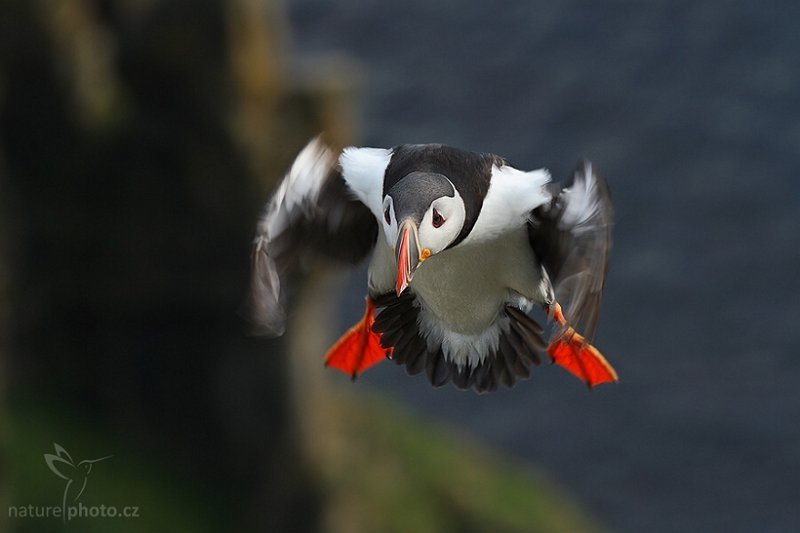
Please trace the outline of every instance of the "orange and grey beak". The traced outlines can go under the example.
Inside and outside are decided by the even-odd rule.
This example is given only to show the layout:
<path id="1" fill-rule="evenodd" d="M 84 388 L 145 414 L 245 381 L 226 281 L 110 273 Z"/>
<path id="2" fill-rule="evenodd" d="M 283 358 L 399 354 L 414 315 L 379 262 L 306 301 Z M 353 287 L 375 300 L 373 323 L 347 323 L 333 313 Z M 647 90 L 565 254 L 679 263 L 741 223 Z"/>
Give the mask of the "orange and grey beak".
<path id="1" fill-rule="evenodd" d="M 416 269 L 422 261 L 422 254 L 419 244 L 417 227 L 413 221 L 406 219 L 400 226 L 398 233 L 398 238 L 395 250 L 397 259 L 397 272 L 396 292 L 399 297 L 409 285 Z"/>

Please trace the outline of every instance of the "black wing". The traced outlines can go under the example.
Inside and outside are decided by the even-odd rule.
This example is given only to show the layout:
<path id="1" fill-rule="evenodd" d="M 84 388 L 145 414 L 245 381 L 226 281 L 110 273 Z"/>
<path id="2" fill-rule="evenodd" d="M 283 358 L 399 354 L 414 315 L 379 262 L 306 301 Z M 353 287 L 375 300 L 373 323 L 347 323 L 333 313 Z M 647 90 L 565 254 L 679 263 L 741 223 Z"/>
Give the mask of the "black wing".
<path id="1" fill-rule="evenodd" d="M 552 202 L 536 209 L 529 225 L 529 236 L 531 245 L 554 286 L 557 300 L 562 304 L 567 321 L 589 341 L 593 339 L 597 324 L 607 270 L 612 238 L 613 209 L 609 189 L 605 180 L 596 174 L 590 162 L 581 162 L 575 172 L 573 182 L 553 198 Z"/>
<path id="2" fill-rule="evenodd" d="M 279 335 L 284 331 L 285 314 L 283 306 L 282 278 L 289 269 L 310 253 L 350 264 L 356 264 L 365 258 L 374 247 L 378 231 L 377 221 L 368 208 L 352 195 L 343 179 L 335 155 L 318 137 L 313 140 L 301 151 L 267 203 L 259 222 L 251 253 L 251 313 L 260 334 Z"/>

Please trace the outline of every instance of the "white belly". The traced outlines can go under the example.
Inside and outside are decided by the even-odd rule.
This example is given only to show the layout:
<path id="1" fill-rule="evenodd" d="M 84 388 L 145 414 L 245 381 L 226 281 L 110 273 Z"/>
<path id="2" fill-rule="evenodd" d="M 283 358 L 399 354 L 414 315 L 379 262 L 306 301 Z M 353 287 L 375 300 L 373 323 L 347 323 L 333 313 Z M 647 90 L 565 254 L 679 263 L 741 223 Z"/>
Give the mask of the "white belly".
<path id="1" fill-rule="evenodd" d="M 539 303 L 543 301 L 541 270 L 529 245 L 526 228 L 506 233 L 496 240 L 472 245 L 460 245 L 431 257 L 422 263 L 414 274 L 410 287 L 417 297 L 421 310 L 419 317 L 420 331 L 425 334 L 431 351 L 442 345 L 445 356 L 461 365 L 469 361 L 474 365 L 497 348 L 499 336 L 508 326 L 507 319 L 501 314 L 508 303 Z M 380 241 L 370 271 L 370 285 L 379 293 L 393 290 L 396 277 L 396 263 L 390 249 Z"/>
<path id="2" fill-rule="evenodd" d="M 421 264 L 414 275 L 411 286 L 426 308 L 440 320 L 443 325 L 454 332 L 470 335 L 479 334 L 493 324 L 507 303 L 518 300 L 519 294 L 530 300 L 539 301 L 540 270 L 527 239 L 527 232 L 522 228 L 518 231 L 508 233 L 496 240 L 481 244 L 459 246 L 432 257 Z"/>

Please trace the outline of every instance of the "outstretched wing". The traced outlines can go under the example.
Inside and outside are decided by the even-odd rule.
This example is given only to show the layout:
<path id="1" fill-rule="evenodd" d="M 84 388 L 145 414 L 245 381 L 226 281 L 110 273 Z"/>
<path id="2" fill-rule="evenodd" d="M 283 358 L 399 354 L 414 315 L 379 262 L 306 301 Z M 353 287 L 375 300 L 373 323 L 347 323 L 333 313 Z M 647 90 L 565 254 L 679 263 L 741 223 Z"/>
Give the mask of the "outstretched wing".
<path id="1" fill-rule="evenodd" d="M 613 211 L 609 189 L 605 180 L 597 175 L 589 161 L 580 163 L 574 175 L 573 182 L 554 197 L 551 202 L 534 210 L 529 227 L 529 235 L 531 246 L 547 272 L 555 288 L 557 298 L 564 308 L 567 322 L 577 330 L 582 332 L 588 343 L 592 341 L 597 325 L 610 252 Z"/>
<path id="2" fill-rule="evenodd" d="M 349 189 L 344 181 L 335 154 L 317 137 L 301 151 L 267 203 L 259 222 L 251 253 L 251 313 L 260 334 L 279 335 L 283 333 L 285 319 L 282 290 L 283 279 L 288 270 L 310 253 L 355 265 L 368 255 L 376 241 L 378 225 L 374 215 Z"/>

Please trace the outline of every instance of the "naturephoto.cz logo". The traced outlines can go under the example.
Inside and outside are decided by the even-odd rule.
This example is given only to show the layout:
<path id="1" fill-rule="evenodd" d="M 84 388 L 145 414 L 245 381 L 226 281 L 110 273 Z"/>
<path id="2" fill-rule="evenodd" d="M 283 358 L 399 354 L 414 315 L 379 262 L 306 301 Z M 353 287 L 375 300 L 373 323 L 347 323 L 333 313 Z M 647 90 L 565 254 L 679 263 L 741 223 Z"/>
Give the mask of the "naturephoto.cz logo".
<path id="1" fill-rule="evenodd" d="M 139 518 L 139 506 L 87 505 L 79 501 L 86 489 L 93 467 L 98 463 L 111 459 L 111 455 L 93 459 L 86 459 L 76 462 L 68 452 L 59 443 L 54 443 L 55 454 L 45 453 L 44 457 L 46 465 L 53 473 L 64 481 L 64 487 L 60 506 L 41 506 L 33 505 L 9 507 L 9 518 L 59 518 L 64 522 L 78 518 Z"/>

